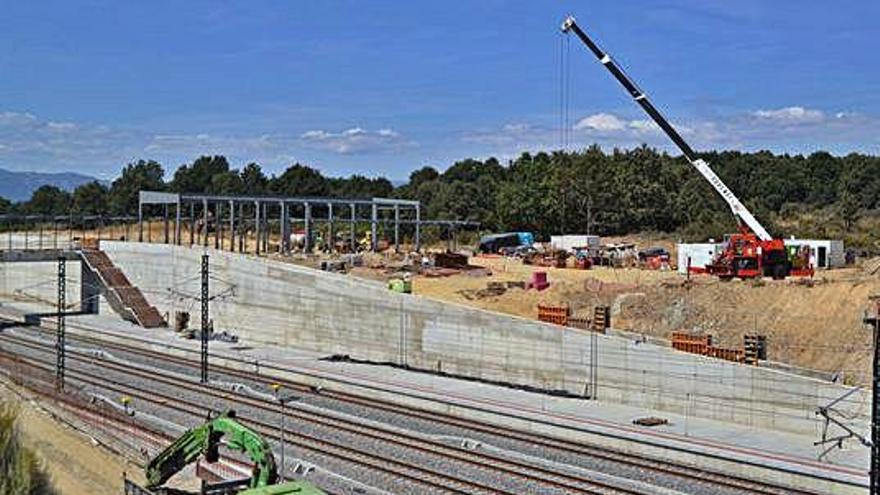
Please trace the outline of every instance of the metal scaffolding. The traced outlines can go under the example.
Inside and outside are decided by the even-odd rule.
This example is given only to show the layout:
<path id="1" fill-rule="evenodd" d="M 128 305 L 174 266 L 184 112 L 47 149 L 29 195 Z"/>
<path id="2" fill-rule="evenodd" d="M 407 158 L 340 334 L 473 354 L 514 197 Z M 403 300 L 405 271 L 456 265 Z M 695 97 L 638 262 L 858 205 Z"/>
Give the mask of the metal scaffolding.
<path id="1" fill-rule="evenodd" d="M 358 225 L 369 224 L 371 251 L 377 251 L 379 247 L 379 228 L 389 231 L 395 252 L 400 251 L 404 235 L 402 228 L 410 231 L 414 251 L 421 251 L 422 227 L 432 225 L 447 228 L 452 238 L 457 229 L 479 227 L 479 222 L 452 220 L 422 220 L 421 204 L 417 201 L 390 198 L 350 199 L 315 197 L 253 196 L 232 196 L 197 194 L 183 194 L 149 191 L 140 191 L 138 213 L 138 239 L 144 241 L 144 224 L 147 209 L 152 206 L 161 206 L 166 243 L 183 244 L 182 226 L 187 225 L 189 232 L 189 244 L 207 246 L 213 232 L 213 248 L 245 251 L 248 247 L 248 237 L 254 240 L 253 250 L 257 254 L 270 251 L 270 237 L 276 233 L 279 240 L 278 251 L 283 254 L 291 253 L 295 246 L 306 252 L 312 251 L 316 234 L 322 226 L 326 228 L 328 251 L 337 250 L 338 224 L 348 224 L 348 248 L 353 252 L 357 247 L 356 234 Z M 302 225 L 302 234 L 297 246 L 292 245 L 293 225 Z M 168 236 L 172 208 L 174 212 L 173 239 Z M 245 215 L 245 209 L 252 209 L 253 217 L 249 220 Z M 181 213 L 188 210 L 188 219 L 182 218 Z"/>

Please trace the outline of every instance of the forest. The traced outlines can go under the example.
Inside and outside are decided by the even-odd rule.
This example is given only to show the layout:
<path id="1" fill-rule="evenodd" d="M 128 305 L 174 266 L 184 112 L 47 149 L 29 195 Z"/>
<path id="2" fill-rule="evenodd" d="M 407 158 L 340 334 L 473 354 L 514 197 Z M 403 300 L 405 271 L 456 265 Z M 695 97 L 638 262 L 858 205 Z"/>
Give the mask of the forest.
<path id="1" fill-rule="evenodd" d="M 195 193 L 342 197 L 346 198 L 395 197 L 421 200 L 426 217 L 479 221 L 483 231 L 527 230 L 542 238 L 557 233 L 587 233 L 617 235 L 649 232 L 667 234 L 691 241 L 719 238 L 737 227 L 734 219 L 723 200 L 685 160 L 646 146 L 606 151 L 595 145 L 579 151 L 525 153 L 505 164 L 494 158 L 461 160 L 442 171 L 429 166 L 410 172 L 407 183 L 396 185 L 384 177 L 326 177 L 317 169 L 297 163 L 276 175 L 268 176 L 256 162 L 235 169 L 224 156 L 202 156 L 167 175 L 162 165 L 147 159 L 125 165 L 117 179 L 108 184 L 93 181 L 68 192 L 49 185 L 37 189 L 28 201 L 14 204 L 0 198 L 0 213 L 59 215 L 129 215 L 137 212 L 137 193 L 140 189 Z M 700 154 L 773 235 L 844 238 L 849 245 L 873 252 L 880 251 L 877 230 L 880 196 L 880 157 L 854 153 L 842 157 L 819 151 L 806 156 L 760 152 L 719 151 Z"/>

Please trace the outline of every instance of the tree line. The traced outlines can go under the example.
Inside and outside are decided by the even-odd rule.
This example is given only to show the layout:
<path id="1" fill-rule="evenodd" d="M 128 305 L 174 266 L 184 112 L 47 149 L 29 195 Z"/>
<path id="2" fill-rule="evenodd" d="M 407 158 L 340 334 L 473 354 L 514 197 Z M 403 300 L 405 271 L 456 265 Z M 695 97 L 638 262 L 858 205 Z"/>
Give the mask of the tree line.
<path id="1" fill-rule="evenodd" d="M 267 176 L 256 162 L 234 169 L 223 156 L 203 156 L 178 168 L 167 179 L 163 167 L 155 161 L 140 161 L 124 166 L 119 177 L 108 186 L 100 182 L 85 183 L 69 193 L 49 185 L 37 189 L 28 201 L 16 204 L 0 200 L 0 211 L 33 214 L 131 215 L 137 212 L 137 192 L 143 190 L 240 195 L 321 196 L 347 198 L 392 197 L 420 200 L 424 209 L 424 217 L 479 221 L 489 231 L 527 230 L 542 238 L 558 233 L 592 233 L 602 235 L 621 235 L 647 231 L 673 234 L 690 241 L 717 238 L 737 228 L 734 218 L 723 200 L 684 159 L 644 146 L 628 150 L 615 149 L 607 152 L 595 145 L 579 151 L 525 153 L 505 164 L 494 158 L 461 160 L 442 171 L 426 166 L 411 172 L 407 182 L 396 187 L 384 177 L 325 177 L 319 170 L 297 163 L 277 175 Z M 774 235 L 841 237 L 863 247 L 876 247 L 871 223 L 880 207 L 880 157 L 854 153 L 840 157 L 822 151 L 806 155 L 775 154 L 767 151 L 754 152 L 720 151 L 700 155 Z"/>

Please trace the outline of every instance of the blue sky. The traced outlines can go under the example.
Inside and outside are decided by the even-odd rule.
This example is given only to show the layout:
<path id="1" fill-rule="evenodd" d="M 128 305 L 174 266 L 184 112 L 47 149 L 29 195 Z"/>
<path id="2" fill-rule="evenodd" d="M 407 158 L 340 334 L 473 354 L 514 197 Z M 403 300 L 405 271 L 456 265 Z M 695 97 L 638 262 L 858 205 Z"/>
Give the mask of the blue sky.
<path id="1" fill-rule="evenodd" d="M 333 175 L 357 173 L 402 179 L 422 164 L 445 168 L 458 158 L 497 156 L 506 160 L 524 151 L 560 147 L 560 58 L 567 53 L 570 69 L 569 126 L 571 148 L 597 142 L 607 147 L 648 144 L 670 149 L 667 143 L 612 78 L 573 38 L 568 46 L 557 27 L 568 12 L 616 58 L 697 149 L 770 149 L 777 152 L 856 151 L 880 154 L 880 38 L 877 33 L 880 4 L 875 0 L 836 2 L 802 0 L 534 1 L 413 2 L 409 1 L 123 1 L 5 2 L 0 20 L 0 167 L 17 170 L 76 171 L 112 179 L 124 163 L 141 158 L 158 159 L 169 171 L 201 154 L 226 154 L 236 166 L 255 160 L 274 173 L 297 160 Z"/>

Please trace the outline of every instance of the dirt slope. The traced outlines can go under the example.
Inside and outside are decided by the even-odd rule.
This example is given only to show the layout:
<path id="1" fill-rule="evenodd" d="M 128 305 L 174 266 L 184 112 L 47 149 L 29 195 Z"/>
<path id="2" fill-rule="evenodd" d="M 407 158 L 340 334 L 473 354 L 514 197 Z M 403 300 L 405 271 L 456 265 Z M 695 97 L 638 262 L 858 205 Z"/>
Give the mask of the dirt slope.
<path id="1" fill-rule="evenodd" d="M 56 489 L 63 495 L 88 495 L 122 493 L 122 473 L 127 470 L 136 480 L 142 469 L 128 463 L 102 448 L 91 443 L 87 437 L 58 423 L 44 412 L 21 398 L 4 383 L 0 383 L 0 397 L 18 405 L 20 409 L 18 424 L 24 445 L 33 450 L 42 459 Z"/>
<path id="2" fill-rule="evenodd" d="M 414 292 L 421 295 L 529 318 L 536 318 L 538 303 L 569 303 L 576 315 L 588 315 L 595 304 L 611 305 L 615 328 L 666 338 L 675 330 L 685 330 L 712 334 L 718 345 L 740 347 L 744 334 L 762 334 L 768 337 L 770 359 L 800 366 L 841 373 L 843 378 L 865 383 L 869 369 L 870 331 L 861 323 L 865 312 L 871 305 L 868 296 L 880 293 L 880 277 L 853 268 L 820 273 L 811 286 L 797 283 L 793 280 L 752 282 L 734 281 L 725 283 L 706 276 L 693 277 L 693 285 L 688 288 L 682 275 L 672 272 L 599 268 L 585 271 L 570 269 L 538 268 L 499 258 L 473 258 L 471 262 L 488 267 L 494 273 L 489 277 L 472 277 L 465 275 L 433 279 L 419 277 L 414 280 Z M 534 270 L 546 270 L 552 287 L 542 292 L 511 289 L 502 295 L 483 298 L 473 298 L 473 291 L 484 288 L 489 281 L 527 280 Z"/>

